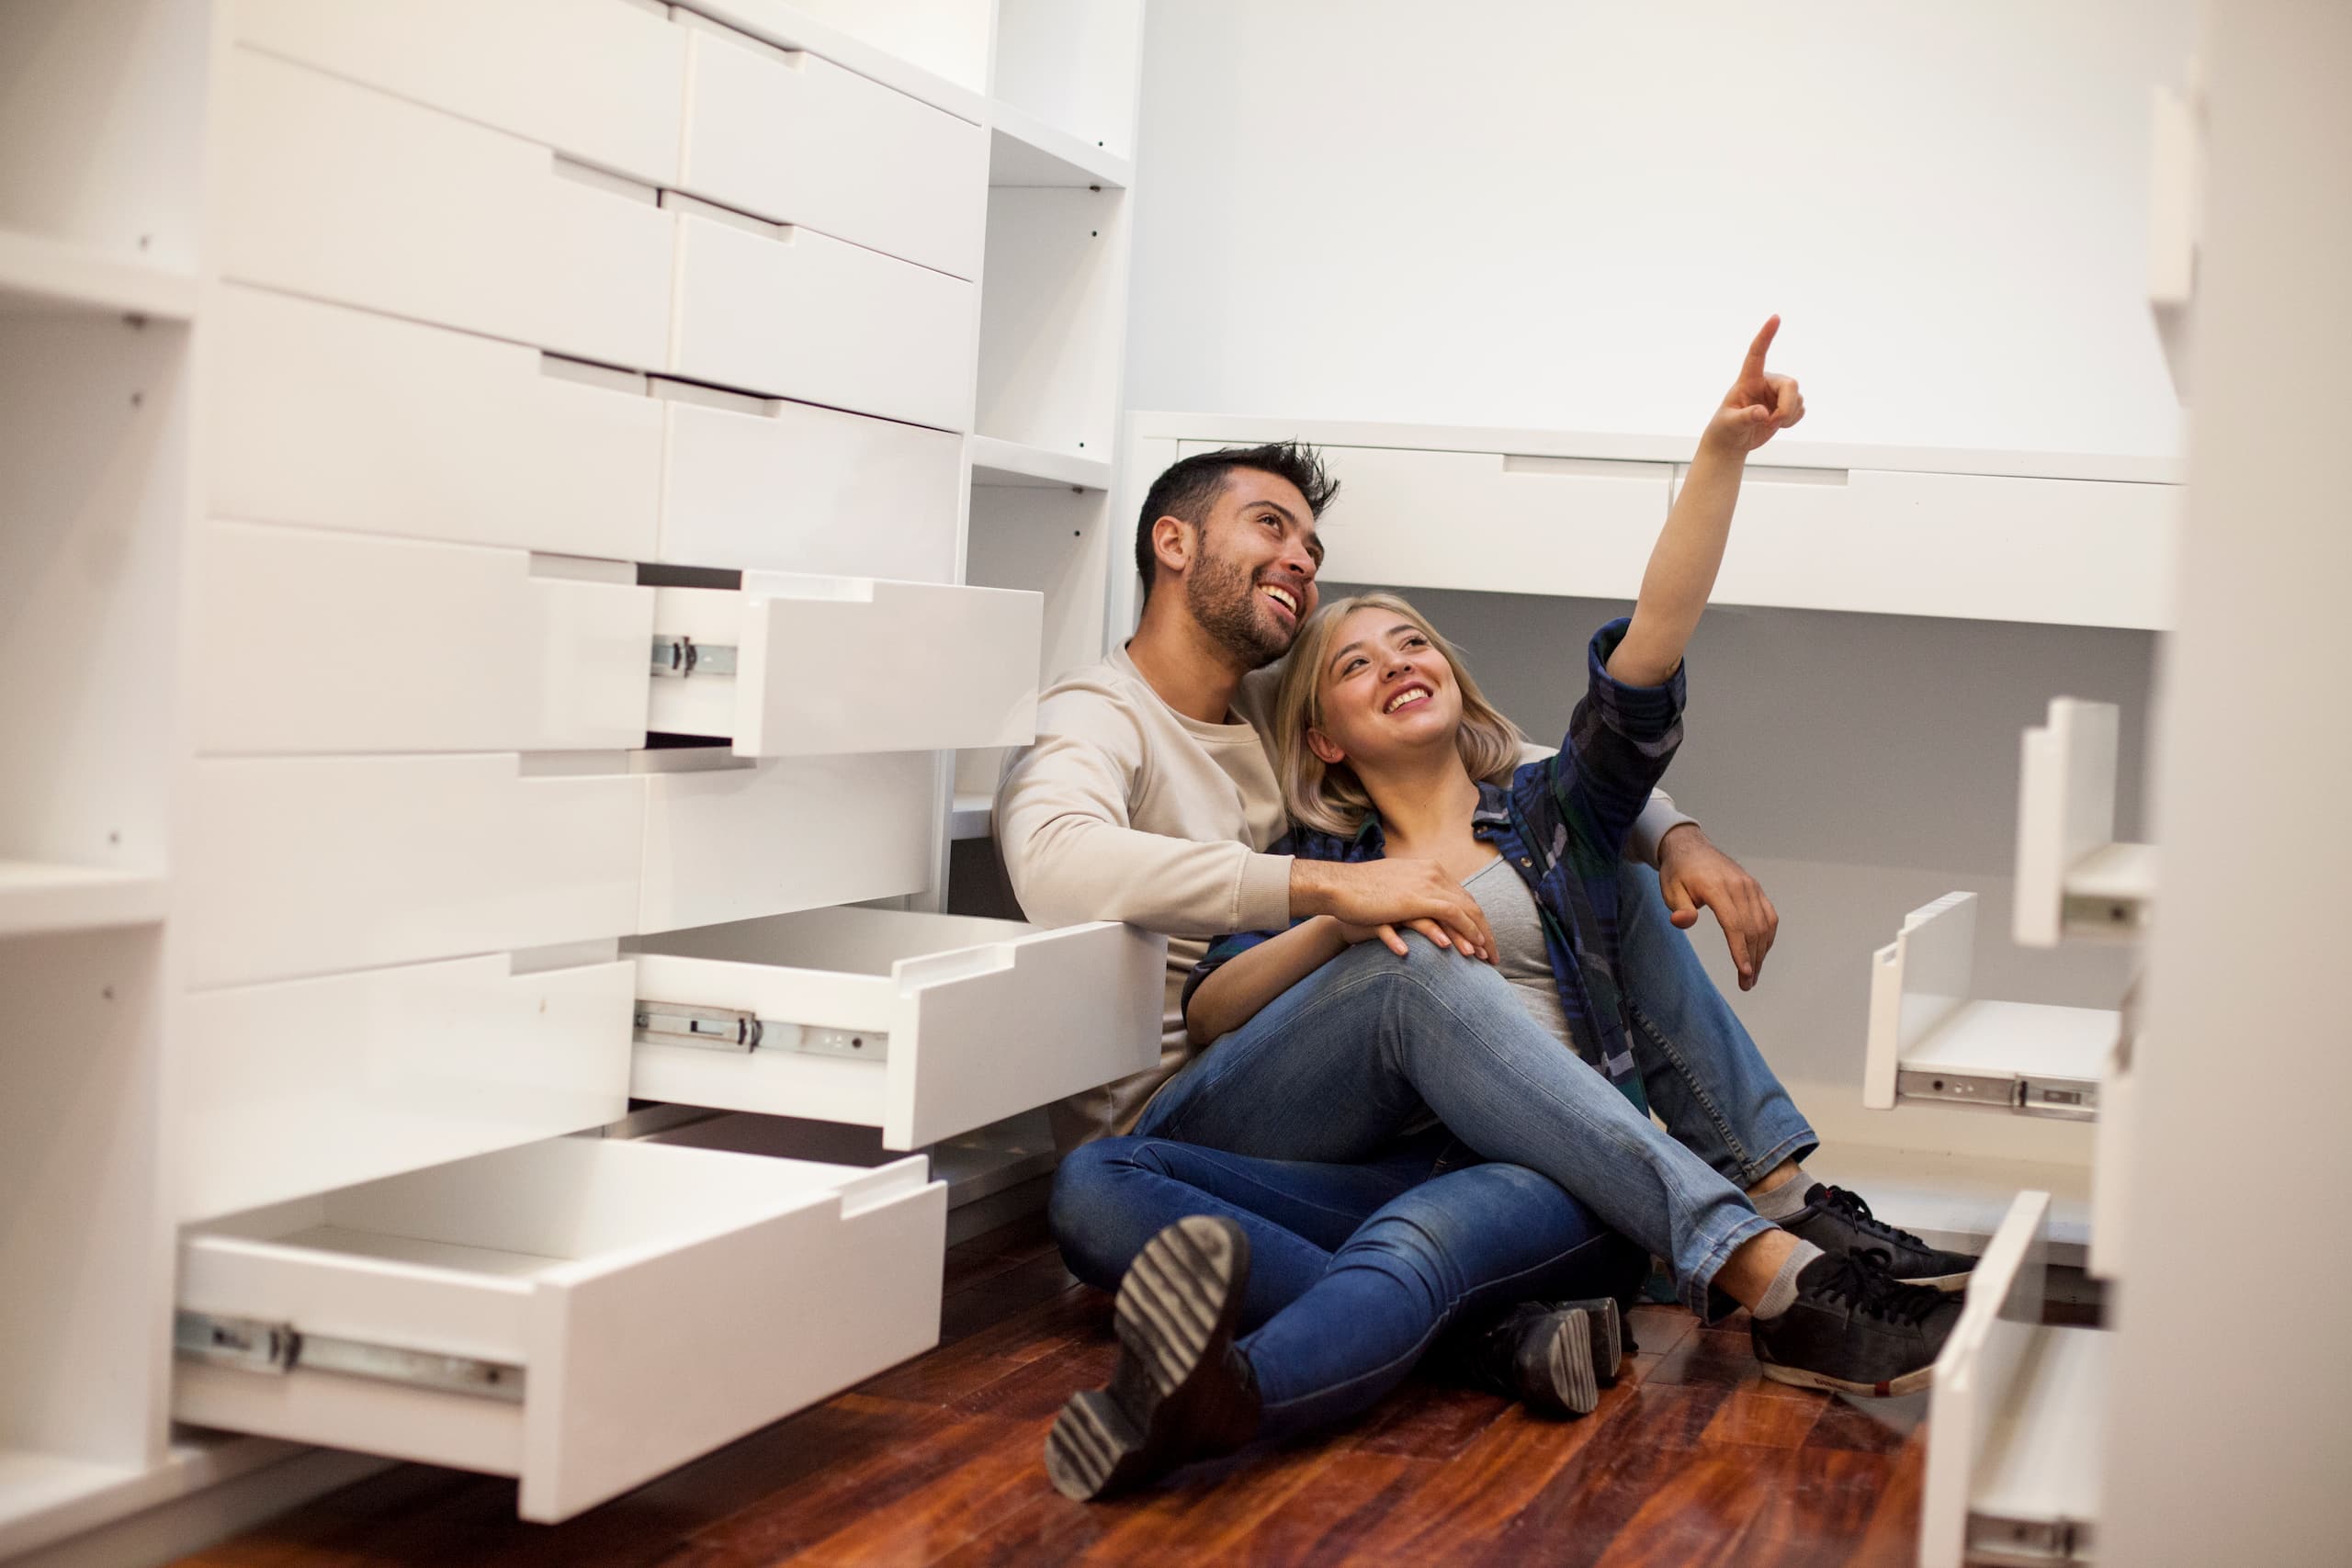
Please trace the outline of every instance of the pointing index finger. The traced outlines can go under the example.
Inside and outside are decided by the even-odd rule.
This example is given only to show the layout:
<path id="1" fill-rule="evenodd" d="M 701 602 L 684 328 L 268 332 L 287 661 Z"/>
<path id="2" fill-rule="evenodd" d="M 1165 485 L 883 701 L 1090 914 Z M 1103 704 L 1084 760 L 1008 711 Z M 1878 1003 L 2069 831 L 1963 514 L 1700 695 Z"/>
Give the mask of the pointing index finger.
<path id="1" fill-rule="evenodd" d="M 1781 324 L 1781 319 L 1777 313 L 1768 319 L 1751 344 L 1742 368 L 1741 377 L 1744 381 L 1758 380 L 1763 377 L 1766 355 Z"/>

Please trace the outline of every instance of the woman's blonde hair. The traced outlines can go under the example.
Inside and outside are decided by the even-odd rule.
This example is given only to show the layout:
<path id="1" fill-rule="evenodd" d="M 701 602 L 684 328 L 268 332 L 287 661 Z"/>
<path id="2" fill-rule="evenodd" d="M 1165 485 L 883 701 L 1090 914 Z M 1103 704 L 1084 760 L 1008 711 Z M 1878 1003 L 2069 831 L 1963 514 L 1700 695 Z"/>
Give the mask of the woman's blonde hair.
<path id="1" fill-rule="evenodd" d="M 1524 750 L 1521 731 L 1486 699 L 1455 648 L 1417 610 L 1397 594 L 1377 592 L 1348 597 L 1321 607 L 1307 622 L 1293 644 L 1275 697 L 1273 717 L 1278 769 L 1287 813 L 1295 822 L 1350 839 L 1361 829 L 1373 802 L 1350 763 L 1326 764 L 1309 747 L 1306 734 L 1325 723 L 1322 685 L 1337 631 L 1350 613 L 1368 608 L 1389 612 L 1417 627 L 1448 663 L 1461 695 L 1463 710 L 1455 742 L 1471 778 L 1507 785 Z"/>

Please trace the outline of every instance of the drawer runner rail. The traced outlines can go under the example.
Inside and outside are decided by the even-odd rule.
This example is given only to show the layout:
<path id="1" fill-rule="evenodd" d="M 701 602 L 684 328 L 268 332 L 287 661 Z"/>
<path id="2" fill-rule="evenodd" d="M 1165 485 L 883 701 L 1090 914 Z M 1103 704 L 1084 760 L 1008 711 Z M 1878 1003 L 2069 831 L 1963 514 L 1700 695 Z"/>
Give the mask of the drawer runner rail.
<path id="1" fill-rule="evenodd" d="M 264 1374 L 284 1375 L 298 1370 L 325 1371 L 518 1404 L 525 1395 L 525 1370 L 520 1366 L 304 1333 L 290 1324 L 183 1310 L 175 1318 L 175 1350 L 181 1359 Z"/>
<path id="2" fill-rule="evenodd" d="M 650 641 L 650 671 L 653 676 L 682 679 L 703 675 L 735 676 L 738 672 L 738 649 L 730 645 L 698 643 L 687 636 L 665 637 L 657 635 Z"/>
<path id="3" fill-rule="evenodd" d="M 635 1043 L 687 1045 L 705 1049 L 749 1053 L 764 1050 L 879 1061 L 888 1058 L 888 1035 L 879 1032 L 820 1027 L 761 1019 L 749 1011 L 640 999 L 635 1003 Z"/>
<path id="4" fill-rule="evenodd" d="M 2090 1521 L 2062 1518 L 2007 1518 L 1972 1511 L 1969 1517 L 1965 1560 L 1971 1568 L 2061 1568 L 2094 1562 L 2094 1528 Z"/>
<path id="5" fill-rule="evenodd" d="M 1995 1107 L 2027 1115 L 2076 1121 L 2097 1121 L 2099 1084 L 2095 1080 L 2063 1077 L 1905 1068 L 1897 1072 L 1896 1091 L 1897 1099 Z"/>

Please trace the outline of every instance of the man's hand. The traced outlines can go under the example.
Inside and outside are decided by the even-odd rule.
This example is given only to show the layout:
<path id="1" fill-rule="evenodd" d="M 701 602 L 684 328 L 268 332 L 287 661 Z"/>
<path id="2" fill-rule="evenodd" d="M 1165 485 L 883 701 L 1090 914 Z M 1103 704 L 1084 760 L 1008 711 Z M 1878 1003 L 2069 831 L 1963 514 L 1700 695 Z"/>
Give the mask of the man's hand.
<path id="1" fill-rule="evenodd" d="M 1804 403 L 1794 378 L 1765 372 L 1765 357 L 1781 323 L 1777 314 L 1769 319 L 1752 343 L 1738 377 L 1710 423 L 1703 438 L 1728 452 L 1743 455 L 1762 446 L 1776 433 L 1801 421 Z"/>
<path id="2" fill-rule="evenodd" d="M 1364 935 L 1349 937 L 1351 942 L 1381 935 L 1379 928 L 1407 926 L 1421 930 L 1441 946 L 1450 946 L 1471 957 L 1493 961 L 1494 939 L 1486 917 L 1473 896 L 1434 862 L 1385 859 L 1354 864 L 1298 860 L 1293 862 L 1291 890 L 1293 914 L 1330 915 L 1344 928 L 1355 928 Z M 1380 938 L 1395 951 L 1403 952 L 1403 944 L 1393 930 Z"/>
<path id="3" fill-rule="evenodd" d="M 1696 823 L 1683 823 L 1670 829 L 1659 842 L 1657 866 L 1663 894 L 1674 925 L 1685 931 L 1696 923 L 1700 907 L 1713 909 L 1724 934 L 1744 992 L 1753 987 L 1777 933 L 1778 913 L 1755 879 L 1709 840 Z"/>

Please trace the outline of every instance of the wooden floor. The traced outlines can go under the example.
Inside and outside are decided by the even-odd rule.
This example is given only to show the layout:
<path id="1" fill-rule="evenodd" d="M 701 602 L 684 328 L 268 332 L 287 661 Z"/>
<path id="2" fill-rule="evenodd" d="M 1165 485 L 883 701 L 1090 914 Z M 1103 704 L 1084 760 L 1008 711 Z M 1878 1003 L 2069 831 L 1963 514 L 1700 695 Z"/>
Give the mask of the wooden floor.
<path id="1" fill-rule="evenodd" d="M 185 1561 L 210 1568 L 486 1564 L 505 1568 L 754 1568 L 761 1564 L 1035 1564 L 1065 1562 L 1464 1563 L 1839 1568 L 1913 1563 L 1923 1460 L 1923 1396 L 1859 1405 L 1761 1381 L 1742 1325 L 1705 1330 L 1679 1308 L 1636 1308 L 1641 1355 L 1593 1416 L 1571 1424 L 1536 1420 L 1493 1396 L 1417 1381 L 1352 1426 L 1287 1449 L 1187 1471 L 1142 1496 L 1091 1506 L 1065 1501 L 1046 1484 L 1038 1456 L 1051 1417 L 1072 1390 L 1104 1381 L 1115 1357 L 1106 1297 L 1074 1284 L 1035 1227 L 1004 1231 L 950 1249 L 942 1348 L 559 1528 L 517 1523 L 514 1483 L 407 1465 Z"/>

